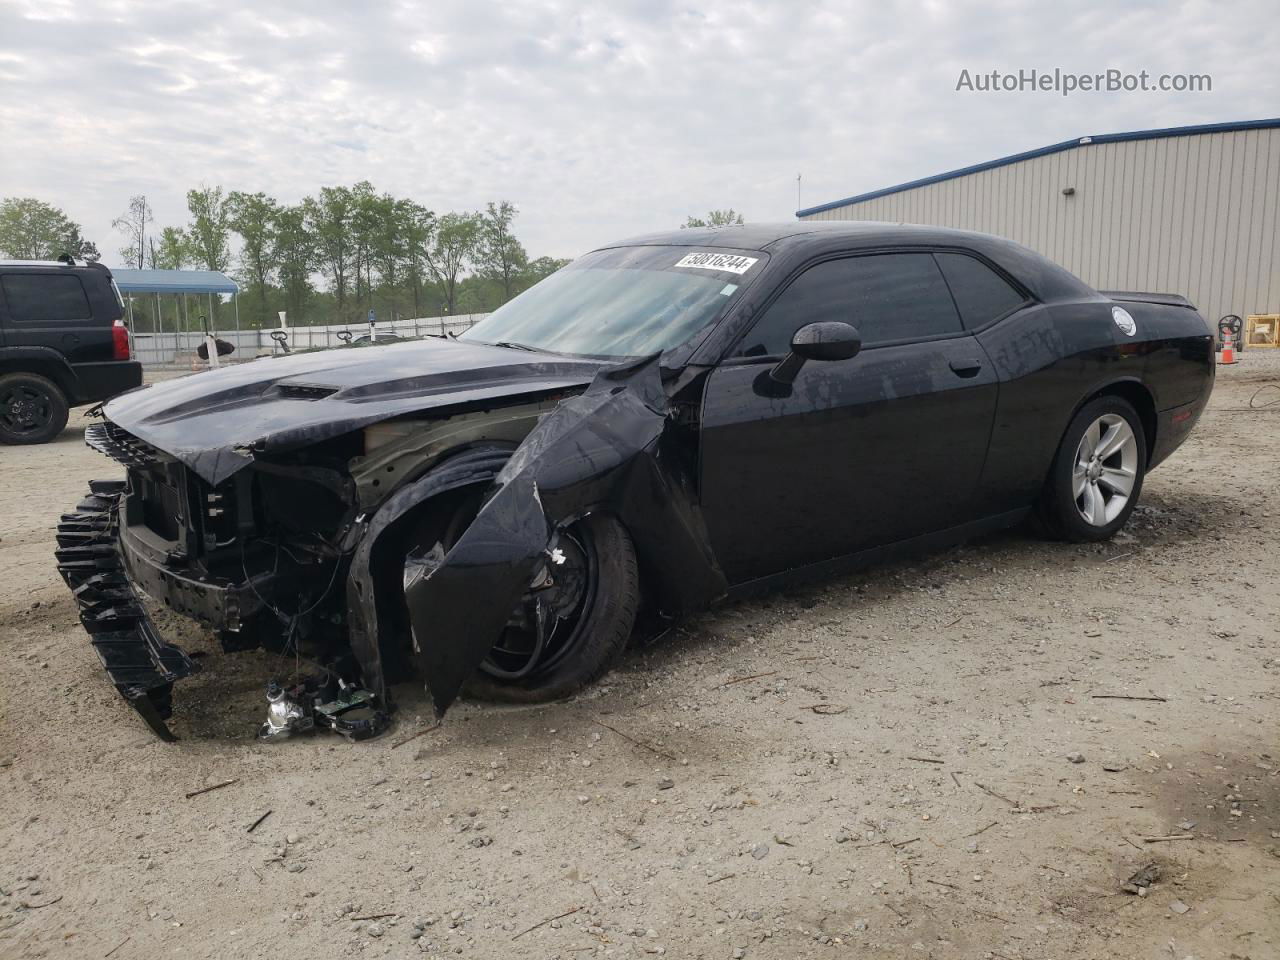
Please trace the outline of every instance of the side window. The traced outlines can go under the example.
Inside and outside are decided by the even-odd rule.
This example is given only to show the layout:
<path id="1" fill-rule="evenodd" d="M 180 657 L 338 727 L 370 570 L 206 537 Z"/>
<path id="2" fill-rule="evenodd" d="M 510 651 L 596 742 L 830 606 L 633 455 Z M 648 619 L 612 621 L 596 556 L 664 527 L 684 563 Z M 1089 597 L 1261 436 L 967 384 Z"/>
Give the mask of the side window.
<path id="1" fill-rule="evenodd" d="M 954 253 L 937 253 L 937 260 L 958 306 L 966 327 L 974 329 L 1005 315 L 1023 303 L 1025 299 L 1022 294 L 981 261 L 967 255 Z"/>
<path id="2" fill-rule="evenodd" d="M 44 321 L 71 321 L 92 319 L 92 313 L 80 279 L 73 275 L 41 274 L 11 274 L 0 276 L 0 286 L 3 290 L 11 318 L 15 321 L 39 322 Z"/>
<path id="3" fill-rule="evenodd" d="M 788 287 L 744 339 L 737 353 L 742 356 L 785 355 L 789 350 L 791 338 L 797 328 L 816 321 L 845 321 L 859 328 L 864 345 L 958 333 L 963 329 L 955 305 L 931 253 L 903 253 L 868 255 L 824 262 L 807 270 Z"/>

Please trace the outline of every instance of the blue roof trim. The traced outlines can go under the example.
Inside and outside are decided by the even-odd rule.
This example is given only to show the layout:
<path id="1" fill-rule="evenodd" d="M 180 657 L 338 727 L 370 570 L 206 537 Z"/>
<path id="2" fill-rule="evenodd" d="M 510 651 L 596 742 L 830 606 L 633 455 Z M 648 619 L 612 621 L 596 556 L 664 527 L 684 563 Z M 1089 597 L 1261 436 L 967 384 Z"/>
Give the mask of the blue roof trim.
<path id="1" fill-rule="evenodd" d="M 1107 143 L 1273 128 L 1280 127 L 1280 118 L 1208 124 L 1089 136 L 1082 137 L 1015 154 L 889 187 L 799 210 L 794 215 L 801 217 L 952 179 L 1034 158 L 1072 149 L 1076 147 Z"/>
<path id="2" fill-rule="evenodd" d="M 122 293 L 195 294 L 236 294 L 239 290 L 238 284 L 221 272 L 201 270 L 156 270 L 112 269 L 112 276 Z"/>

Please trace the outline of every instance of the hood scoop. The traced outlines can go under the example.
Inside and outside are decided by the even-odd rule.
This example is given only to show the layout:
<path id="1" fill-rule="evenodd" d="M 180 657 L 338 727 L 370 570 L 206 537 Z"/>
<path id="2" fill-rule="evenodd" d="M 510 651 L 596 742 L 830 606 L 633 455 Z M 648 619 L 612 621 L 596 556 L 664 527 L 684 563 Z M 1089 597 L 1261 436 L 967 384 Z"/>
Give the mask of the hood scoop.
<path id="1" fill-rule="evenodd" d="M 312 401 L 326 398 L 338 392 L 336 387 L 318 385 L 283 383 L 279 383 L 277 387 L 278 396 L 288 399 L 305 400 Z"/>

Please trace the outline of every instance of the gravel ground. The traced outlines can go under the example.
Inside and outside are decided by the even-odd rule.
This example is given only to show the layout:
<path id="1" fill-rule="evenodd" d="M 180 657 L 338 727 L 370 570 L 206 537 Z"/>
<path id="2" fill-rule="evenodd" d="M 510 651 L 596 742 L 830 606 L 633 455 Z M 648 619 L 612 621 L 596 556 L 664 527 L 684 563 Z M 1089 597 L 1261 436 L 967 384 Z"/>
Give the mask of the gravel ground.
<path id="1" fill-rule="evenodd" d="M 667 957 L 1278 958 L 1280 953 L 1280 406 L 1250 408 L 1280 395 L 1280 358 L 1254 352 L 1221 373 L 1211 407 L 1190 441 L 1150 479 L 1129 530 L 1100 547 L 1044 543 L 1017 531 L 909 562 L 718 609 L 628 659 L 598 687 L 575 701 L 527 709 L 462 703 L 432 732 L 423 695 L 406 686 L 396 727 L 379 741 L 353 745 L 329 736 L 258 745 L 264 679 L 291 667 L 262 654 L 227 655 L 183 623 L 163 625 L 204 658 L 204 672 L 175 689 L 177 744 L 156 742 L 105 681 L 52 564 L 53 524 L 90 478 L 116 475 L 114 466 L 82 446 L 79 419 L 51 446 L 0 449 L 0 797 L 0 957 L 539 957 Z M 1126 879 L 1151 864 L 1160 875 L 1143 897 L 1121 891 Z"/>

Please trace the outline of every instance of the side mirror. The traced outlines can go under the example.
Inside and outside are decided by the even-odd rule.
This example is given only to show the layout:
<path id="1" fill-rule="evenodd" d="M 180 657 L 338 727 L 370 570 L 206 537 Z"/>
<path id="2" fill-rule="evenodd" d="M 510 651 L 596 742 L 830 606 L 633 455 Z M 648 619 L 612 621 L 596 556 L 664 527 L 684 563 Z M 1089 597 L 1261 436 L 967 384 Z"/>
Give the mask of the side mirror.
<path id="1" fill-rule="evenodd" d="M 806 361 L 832 361 L 849 359 L 858 354 L 862 345 L 861 337 L 857 329 L 849 323 L 838 321 L 826 321 L 807 324 L 794 333 L 791 343 L 791 351 L 770 373 L 770 377 L 777 382 L 789 384 L 793 382 Z"/>

